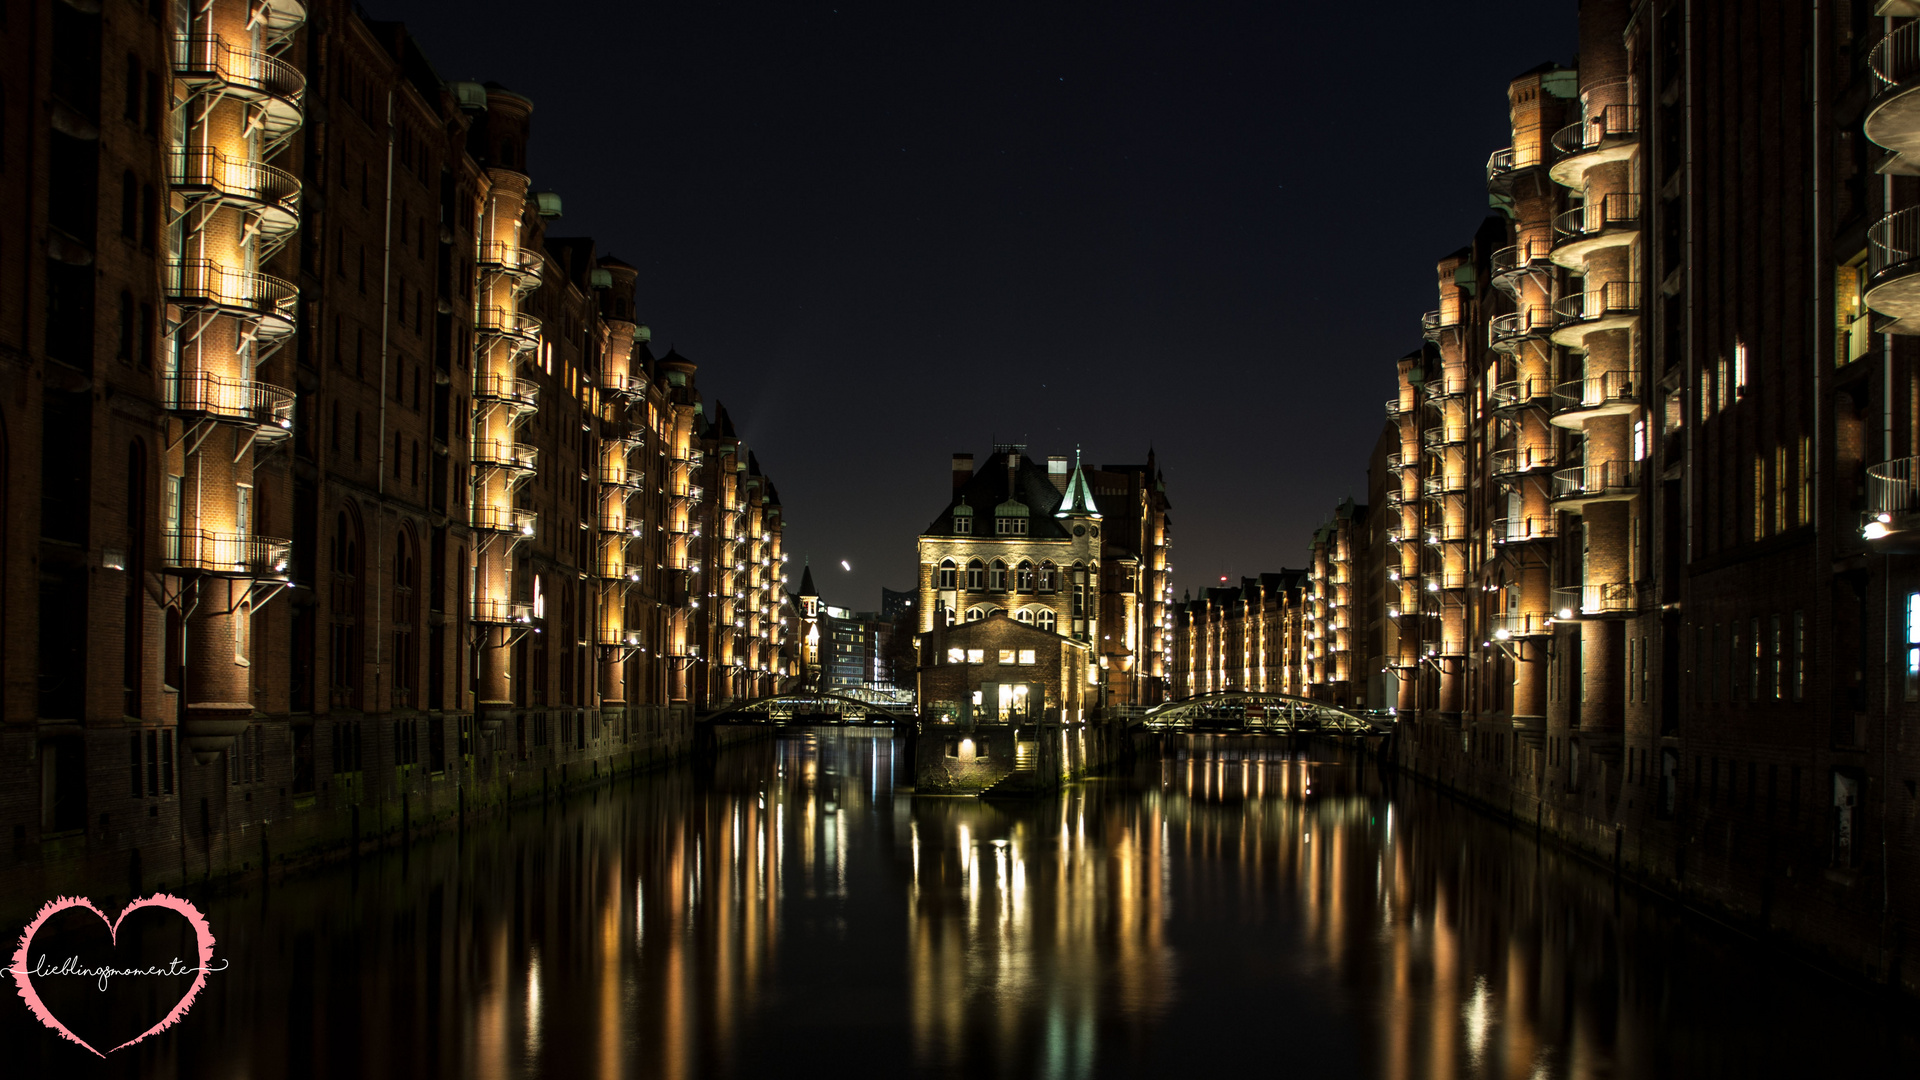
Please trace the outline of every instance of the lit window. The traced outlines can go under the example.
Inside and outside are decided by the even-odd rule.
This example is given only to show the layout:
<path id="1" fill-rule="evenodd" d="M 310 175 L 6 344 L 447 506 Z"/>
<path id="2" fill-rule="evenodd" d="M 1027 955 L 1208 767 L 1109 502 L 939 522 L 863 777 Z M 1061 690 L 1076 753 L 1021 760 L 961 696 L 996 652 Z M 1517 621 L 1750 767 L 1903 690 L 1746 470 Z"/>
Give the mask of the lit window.
<path id="1" fill-rule="evenodd" d="M 1015 651 L 1011 649 L 1002 649 L 998 651 L 998 663 L 1005 664 L 1014 664 Z"/>
<path id="2" fill-rule="evenodd" d="M 984 649 L 969 649 L 967 652 L 967 662 L 971 664 L 980 664 L 985 662 L 985 654 Z"/>
<path id="3" fill-rule="evenodd" d="M 1907 658 L 1906 665 L 1906 699 L 1910 701 L 1920 699 L 1920 592 L 1910 593 L 1907 600 L 1906 627 Z"/>
<path id="4" fill-rule="evenodd" d="M 1032 665 L 1036 663 L 1036 650 L 1030 649 L 1018 650 L 1018 663 L 1024 665 Z"/>
<path id="5" fill-rule="evenodd" d="M 938 589 L 954 589 L 956 579 L 956 566 L 952 559 L 942 561 L 938 569 Z"/>
<path id="6" fill-rule="evenodd" d="M 960 648 L 949 648 L 948 653 L 948 663 L 963 663 L 965 659 L 964 649 Z"/>

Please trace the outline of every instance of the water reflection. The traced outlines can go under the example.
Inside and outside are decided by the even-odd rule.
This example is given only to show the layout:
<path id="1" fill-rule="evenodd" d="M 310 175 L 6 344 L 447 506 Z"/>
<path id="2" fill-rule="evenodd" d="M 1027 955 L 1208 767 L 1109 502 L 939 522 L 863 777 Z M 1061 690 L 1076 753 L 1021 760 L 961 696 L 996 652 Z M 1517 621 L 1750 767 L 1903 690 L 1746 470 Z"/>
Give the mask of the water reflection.
<path id="1" fill-rule="evenodd" d="M 1256 1067 L 1398 1078 L 1770 1074 L 1846 1061 L 1910 1073 L 1920 1054 L 1887 1007 L 1614 887 L 1611 878 L 1419 789 L 1388 790 L 1372 769 L 1274 739 L 1192 738 L 1127 778 L 1093 782 L 1037 804 L 894 795 L 910 764 L 886 732 L 839 731 L 746 747 L 708 765 L 622 784 L 392 853 L 205 900 L 223 955 L 233 961 L 177 1029 L 95 1066 L 9 1009 L 5 1033 L 30 1072 L 61 1068 L 160 1076 L 413 1075 L 669 1077 L 758 1074 L 823 1063 L 862 1072 L 1078 1077 Z"/>

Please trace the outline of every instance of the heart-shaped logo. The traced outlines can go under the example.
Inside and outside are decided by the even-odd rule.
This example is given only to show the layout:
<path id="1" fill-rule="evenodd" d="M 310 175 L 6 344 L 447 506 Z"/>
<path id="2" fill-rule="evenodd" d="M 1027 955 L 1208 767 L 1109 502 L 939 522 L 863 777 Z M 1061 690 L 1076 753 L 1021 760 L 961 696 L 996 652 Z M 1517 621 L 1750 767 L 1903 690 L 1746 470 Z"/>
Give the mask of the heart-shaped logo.
<path id="1" fill-rule="evenodd" d="M 130 913 L 147 908 L 159 908 L 173 911 L 184 917 L 194 930 L 198 957 L 194 970 L 195 978 L 185 994 L 166 1016 L 150 1028 L 124 1043 L 110 1048 L 108 1052 L 123 1049 L 171 1026 L 182 1018 L 206 983 L 215 939 L 205 918 L 189 901 L 166 894 L 157 894 L 128 904 L 115 919 L 109 920 L 89 899 L 82 897 L 60 897 L 42 907 L 23 933 L 12 959 L 11 970 L 20 995 L 34 1015 L 45 1025 L 63 1037 L 104 1058 L 105 1054 L 72 1031 L 48 1010 L 32 981 L 35 970 L 29 967 L 30 946 L 35 935 L 52 917 L 67 909 L 82 908 L 92 912 L 107 926 L 112 940 L 117 944 L 120 927 Z"/>

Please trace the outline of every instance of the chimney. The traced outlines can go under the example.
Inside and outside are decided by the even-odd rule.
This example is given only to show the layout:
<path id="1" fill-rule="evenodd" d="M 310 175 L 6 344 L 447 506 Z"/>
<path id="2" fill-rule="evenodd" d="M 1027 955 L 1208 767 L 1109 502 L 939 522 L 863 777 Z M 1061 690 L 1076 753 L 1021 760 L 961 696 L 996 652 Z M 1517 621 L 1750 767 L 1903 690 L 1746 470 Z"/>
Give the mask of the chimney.
<path id="1" fill-rule="evenodd" d="M 962 487 L 972 478 L 974 466 L 974 455 L 956 453 L 953 457 L 953 488 L 957 491 Z"/>
<path id="2" fill-rule="evenodd" d="M 1047 460 L 1047 469 L 1050 480 L 1060 493 L 1065 494 L 1069 481 L 1069 472 L 1068 459 L 1063 456 L 1050 456 Z"/>

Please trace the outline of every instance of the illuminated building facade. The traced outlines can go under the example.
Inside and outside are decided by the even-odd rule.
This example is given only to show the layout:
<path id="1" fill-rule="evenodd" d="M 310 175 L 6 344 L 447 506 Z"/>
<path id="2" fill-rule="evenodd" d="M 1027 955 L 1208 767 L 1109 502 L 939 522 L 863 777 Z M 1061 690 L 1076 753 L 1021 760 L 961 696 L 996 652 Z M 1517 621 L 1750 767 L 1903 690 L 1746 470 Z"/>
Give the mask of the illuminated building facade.
<path id="1" fill-rule="evenodd" d="M 528 149 L 533 102 L 500 86 L 442 82 L 401 25 L 370 21 L 341 0 L 216 0 L 192 5 L 36 4 L 10 19 L 0 50 L 10 154 L 0 184 L 22 213 L 4 227 L 8 273 L 25 287 L 0 291 L 0 353 L 19 392 L 0 399 L 4 563 L 0 607 L 21 627 L 0 655 L 11 882 L 24 896 L 87 880 L 152 885 L 280 861 L 327 844 L 374 837 L 539 788 L 671 756 L 689 748 L 695 711 L 772 689 L 778 676 L 781 528 L 778 496 L 721 414 L 708 421 L 688 361 L 652 355 L 636 313 L 634 268 L 552 231 L 562 200 L 534 184 Z"/>
<path id="2" fill-rule="evenodd" d="M 1310 573 L 1305 568 L 1242 578 L 1237 587 L 1214 586 L 1173 604 L 1172 701 L 1214 692 L 1247 691 L 1309 697 Z"/>

